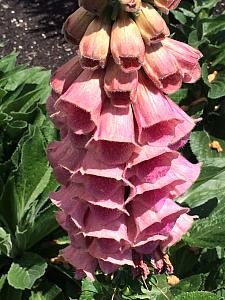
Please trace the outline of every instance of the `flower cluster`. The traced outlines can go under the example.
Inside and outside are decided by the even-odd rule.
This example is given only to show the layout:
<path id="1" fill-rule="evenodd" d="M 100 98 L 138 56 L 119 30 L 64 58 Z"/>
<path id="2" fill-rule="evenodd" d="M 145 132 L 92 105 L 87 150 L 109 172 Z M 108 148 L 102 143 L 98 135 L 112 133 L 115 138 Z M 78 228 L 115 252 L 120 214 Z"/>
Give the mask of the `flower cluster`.
<path id="1" fill-rule="evenodd" d="M 200 77 L 200 70 L 198 60 L 202 57 L 200 52 L 185 44 L 168 37 L 169 29 L 160 14 L 149 4 L 136 0 L 121 0 L 119 12 L 114 22 L 107 16 L 115 1 L 94 1 L 82 0 L 79 9 L 67 19 L 64 25 L 64 32 L 67 39 L 78 46 L 77 55 L 57 70 L 51 81 L 52 93 L 48 101 L 47 108 L 50 117 L 60 132 L 62 140 L 50 144 L 48 150 L 48 158 L 58 182 L 62 185 L 60 190 L 51 194 L 52 201 L 60 210 L 57 214 L 58 223 L 68 232 L 71 243 L 63 252 L 64 258 L 75 267 L 77 279 L 86 276 L 93 278 L 97 265 L 105 273 L 111 273 L 123 265 L 129 265 L 134 268 L 134 273 L 146 276 L 148 270 L 143 260 L 146 254 L 150 257 L 152 264 L 158 271 L 167 270 L 173 272 L 166 255 L 167 248 L 177 242 L 190 227 L 194 218 L 187 215 L 188 209 L 181 207 L 174 202 L 175 198 L 183 194 L 198 177 L 200 169 L 200 165 L 189 162 L 176 150 L 185 144 L 191 131 L 195 125 L 195 121 L 187 115 L 165 94 L 174 92 L 180 88 L 182 82 L 194 82 Z M 179 4 L 177 0 L 155 0 L 153 4 L 165 12 Z"/>

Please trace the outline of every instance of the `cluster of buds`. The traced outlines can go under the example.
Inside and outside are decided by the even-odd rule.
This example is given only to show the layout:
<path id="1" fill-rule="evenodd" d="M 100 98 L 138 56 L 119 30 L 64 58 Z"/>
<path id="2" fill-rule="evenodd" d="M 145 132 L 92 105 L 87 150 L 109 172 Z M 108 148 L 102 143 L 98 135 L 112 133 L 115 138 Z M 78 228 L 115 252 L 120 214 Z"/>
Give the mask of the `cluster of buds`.
<path id="1" fill-rule="evenodd" d="M 136 274 L 147 276 L 148 269 L 144 261 L 145 256 L 150 256 L 153 267 L 159 271 L 166 270 L 172 273 L 172 267 L 166 255 L 167 248 L 176 243 L 192 225 L 193 217 L 187 215 L 188 209 L 181 207 L 173 201 L 185 192 L 198 177 L 201 165 L 188 162 L 177 150 L 187 142 L 189 134 L 195 125 L 195 121 L 181 110 L 166 94 L 177 91 L 183 82 L 194 82 L 200 77 L 200 69 L 198 61 L 201 57 L 201 52 L 185 44 L 168 37 L 169 30 L 164 20 L 154 7 L 147 3 L 136 0 L 106 1 L 94 1 L 82 0 L 80 8 L 67 19 L 63 28 L 66 38 L 77 46 L 77 55 L 70 60 L 56 71 L 51 81 L 52 93 L 48 100 L 47 109 L 51 119 L 60 131 L 61 139 L 50 144 L 48 148 L 48 159 L 61 186 L 60 190 L 51 194 L 51 200 L 60 209 L 57 215 L 58 222 L 68 232 L 71 243 L 63 252 L 64 257 L 75 269 L 76 278 L 87 277 L 93 279 L 97 266 L 106 274 L 113 272 L 123 265 L 130 265 Z M 155 0 L 153 4 L 164 11 L 175 7 L 179 1 L 165 0 Z M 107 16 L 115 4 L 119 9 L 115 20 Z"/>

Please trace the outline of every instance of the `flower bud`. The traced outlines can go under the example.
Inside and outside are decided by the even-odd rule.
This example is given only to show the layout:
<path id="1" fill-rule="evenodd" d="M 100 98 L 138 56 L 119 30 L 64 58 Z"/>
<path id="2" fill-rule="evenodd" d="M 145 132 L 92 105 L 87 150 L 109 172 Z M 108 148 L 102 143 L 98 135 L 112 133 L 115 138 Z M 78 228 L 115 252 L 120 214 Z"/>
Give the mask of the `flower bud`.
<path id="1" fill-rule="evenodd" d="M 107 66 L 104 82 L 104 88 L 108 97 L 110 98 L 111 102 L 114 106 L 126 106 L 130 104 L 132 103 L 130 102 L 135 102 L 138 80 L 138 72 L 136 71 L 128 73 L 124 73 L 118 65 L 114 63 L 113 59 L 111 58 L 108 63 Z"/>
<path id="2" fill-rule="evenodd" d="M 145 46 L 137 26 L 133 20 L 125 13 L 120 15 L 114 23 L 112 28 L 111 41 L 111 52 L 114 59 L 116 63 L 120 65 L 121 69 L 125 72 L 132 72 L 139 69 L 142 65 L 144 61 Z"/>
<path id="3" fill-rule="evenodd" d="M 154 0 L 154 5 L 158 7 L 162 12 L 167 13 L 169 12 L 169 10 L 175 9 L 179 4 L 181 0 Z"/>
<path id="4" fill-rule="evenodd" d="M 141 0 L 120 0 L 120 2 L 124 11 L 131 12 L 138 12 L 140 10 L 141 4 Z"/>
<path id="5" fill-rule="evenodd" d="M 156 10 L 150 5 L 146 4 L 142 4 L 142 6 L 139 14 L 136 18 L 135 21 L 146 44 L 148 45 L 152 43 L 157 43 L 161 40 L 166 36 L 170 34 L 169 30 L 164 20 Z"/>
<path id="6" fill-rule="evenodd" d="M 96 17 L 91 23 L 88 27 L 80 43 L 79 48 L 79 52 L 81 60 L 81 64 L 83 68 L 86 68 L 94 70 L 100 67 L 104 68 L 105 66 L 109 50 L 111 24 L 101 18 Z"/>
<path id="7" fill-rule="evenodd" d="M 152 44 L 151 46 L 147 46 L 146 48 L 144 68 L 145 72 L 149 78 L 153 81 L 156 86 L 165 93 L 172 93 L 176 91 L 181 87 L 182 81 L 182 77 L 180 73 L 179 66 L 174 58 L 164 46 L 160 43 L 156 44 Z"/>
<path id="8" fill-rule="evenodd" d="M 79 6 L 80 6 L 84 8 L 92 13 L 96 14 L 97 15 L 101 15 L 104 10 L 108 4 L 108 0 L 79 0 Z"/>
<path id="9" fill-rule="evenodd" d="M 87 28 L 90 23 L 94 18 L 94 15 L 86 10 L 82 7 L 81 7 L 68 17 L 65 22 L 63 26 L 62 32 L 63 32 L 65 39 L 75 45 L 78 45 Z"/>

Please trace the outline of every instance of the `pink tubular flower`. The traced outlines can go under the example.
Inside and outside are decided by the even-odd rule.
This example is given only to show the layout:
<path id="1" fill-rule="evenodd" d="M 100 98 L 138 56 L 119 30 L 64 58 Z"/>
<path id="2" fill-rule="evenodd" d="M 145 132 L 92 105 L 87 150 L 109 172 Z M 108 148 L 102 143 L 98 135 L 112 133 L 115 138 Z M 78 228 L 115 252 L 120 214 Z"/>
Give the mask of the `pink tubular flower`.
<path id="1" fill-rule="evenodd" d="M 104 68 L 105 66 L 109 50 L 110 37 L 111 23 L 102 18 L 96 17 L 90 24 L 87 29 L 80 43 L 79 48 L 79 54 L 81 58 L 81 66 L 84 68 L 92 69 L 92 70 L 96 69 L 100 67 Z"/>
<path id="2" fill-rule="evenodd" d="M 153 81 L 156 86 L 165 93 L 173 93 L 179 89 L 180 89 L 182 82 L 182 78 L 179 67 L 176 60 L 169 52 L 165 47 L 163 47 L 161 43 L 156 44 L 152 44 L 146 48 L 144 68 L 145 72 L 149 78 Z"/>
<path id="3" fill-rule="evenodd" d="M 86 276 L 94 281 L 96 268 L 100 268 L 103 273 L 108 274 L 125 265 L 131 266 L 134 275 L 147 277 L 149 270 L 144 260 L 147 254 L 150 258 L 152 266 L 159 272 L 166 270 L 171 273 L 174 269 L 167 255 L 167 249 L 181 239 L 191 226 L 194 218 L 187 215 L 188 209 L 180 206 L 175 202 L 176 198 L 184 194 L 194 181 L 198 178 L 200 171 L 200 164 L 193 164 L 187 160 L 176 150 L 185 144 L 196 122 L 189 116 L 165 94 L 176 92 L 181 86 L 182 82 L 195 82 L 200 77 L 200 67 L 198 62 L 201 57 L 201 52 L 185 44 L 167 37 L 169 30 L 164 20 L 152 6 L 137 0 L 120 0 L 121 4 L 118 16 L 106 19 L 115 1 L 96 1 L 82 0 L 80 9 L 67 19 L 64 25 L 66 37 L 79 45 L 79 54 L 71 59 L 54 73 L 51 82 L 52 92 L 47 103 L 47 110 L 51 120 L 60 131 L 61 140 L 52 142 L 48 147 L 47 154 L 55 176 L 62 187 L 56 192 L 51 193 L 50 198 L 59 210 L 56 216 L 57 221 L 68 233 L 71 243 L 63 251 L 63 256 L 75 269 L 75 278 L 80 279 Z M 180 0 L 155 0 L 153 4 L 165 12 L 178 4 Z M 83 8 L 95 12 L 95 16 Z M 135 12 L 133 19 L 129 12 Z M 106 15 L 104 8 L 109 5 Z"/>
<path id="4" fill-rule="evenodd" d="M 144 61 L 144 57 L 145 47 L 140 33 L 137 26 L 133 20 L 125 13 L 120 14 L 118 18 L 113 25 L 112 29 L 110 46 L 112 55 L 116 63 L 120 65 L 121 69 L 125 72 L 132 72 L 140 69 Z"/>
<path id="5" fill-rule="evenodd" d="M 128 73 L 124 73 L 118 65 L 114 63 L 113 59 L 110 59 L 110 60 L 107 66 L 104 82 L 104 88 L 108 97 L 110 98 L 111 102 L 114 106 L 123 107 L 129 106 L 131 103 L 136 101 L 136 96 L 138 81 L 138 75 L 137 71 L 132 72 Z"/>
<path id="6" fill-rule="evenodd" d="M 78 56 L 74 56 L 76 57 L 71 58 L 68 62 L 63 65 L 54 73 L 51 81 L 51 85 L 52 89 L 56 94 L 60 95 L 66 91 L 72 83 L 73 83 L 83 70 L 80 65 Z"/>
<path id="7" fill-rule="evenodd" d="M 139 82 L 137 92 L 137 99 L 133 106 L 134 113 L 138 126 L 138 142 L 141 144 L 148 144 L 154 146 L 160 145 L 161 146 L 168 146 L 169 144 L 173 144 L 185 136 L 194 128 L 195 124 L 193 120 L 188 116 L 173 102 L 159 91 L 148 79 L 143 72 L 139 72 Z"/>
<path id="8" fill-rule="evenodd" d="M 89 133 L 94 130 L 97 124 L 100 114 L 102 105 L 105 95 L 103 90 L 101 87 L 103 83 L 103 76 L 102 71 L 98 71 L 84 70 L 74 83 L 71 85 L 65 93 L 61 95 L 56 104 L 57 107 L 66 114 L 68 127 L 69 127 L 77 134 L 85 134 Z"/>
<path id="9" fill-rule="evenodd" d="M 136 18 L 135 17 L 135 21 L 146 44 L 149 45 L 152 43 L 157 43 L 165 38 L 165 36 L 169 35 L 169 30 L 164 20 L 160 15 L 151 5 L 142 2 L 142 6 L 140 12 Z"/>
<path id="10" fill-rule="evenodd" d="M 190 83 L 192 83 L 198 80 L 201 74 L 201 70 L 200 66 L 198 62 L 199 60 L 202 56 L 201 52 L 186 44 L 175 40 L 170 38 L 165 38 L 162 43 L 163 45 L 170 54 L 174 57 L 178 64 L 180 72 L 181 73 L 183 78 L 183 82 Z"/>

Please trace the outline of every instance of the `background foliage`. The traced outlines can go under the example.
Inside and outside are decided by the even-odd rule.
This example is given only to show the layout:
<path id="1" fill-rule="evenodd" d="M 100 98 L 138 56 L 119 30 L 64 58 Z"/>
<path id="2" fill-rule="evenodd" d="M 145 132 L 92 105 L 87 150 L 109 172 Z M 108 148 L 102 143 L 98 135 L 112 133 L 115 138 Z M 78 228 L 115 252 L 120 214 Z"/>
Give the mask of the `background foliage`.
<path id="1" fill-rule="evenodd" d="M 170 249 L 170 256 L 175 268 L 175 274 L 181 281 L 173 286 L 168 279 L 167 274 L 155 275 L 152 269 L 147 281 L 142 278 L 134 280 L 126 268 L 117 272 L 114 276 L 105 276 L 99 273 L 94 283 L 84 280 L 80 282 L 74 280 L 72 271 L 58 256 L 59 251 L 68 241 L 62 230 L 57 227 L 54 215 L 55 209 L 48 199 L 49 191 L 56 190 L 57 186 L 46 158 L 45 150 L 48 143 L 57 137 L 57 133 L 46 116 L 45 103 L 50 91 L 49 84 L 50 72 L 38 67 L 16 66 L 16 53 L 12 53 L 0 60 L 0 215 L 0 299 L 31 300 L 75 299 L 88 300 L 98 299 L 105 300 L 115 299 L 190 300 L 214 300 L 225 299 L 225 171 L 225 13 L 213 16 L 213 9 L 219 0 L 203 0 L 187 1 L 183 0 L 178 8 L 167 17 L 175 38 L 184 41 L 201 50 L 204 55 L 201 61 L 202 69 L 202 78 L 195 85 L 184 84 L 181 90 L 172 95 L 172 99 L 193 117 L 201 119 L 190 137 L 190 141 L 181 151 L 192 162 L 202 162 L 203 166 L 199 179 L 186 194 L 178 199 L 179 204 L 190 207 L 190 214 L 200 216 L 192 228 L 177 245 Z"/>

